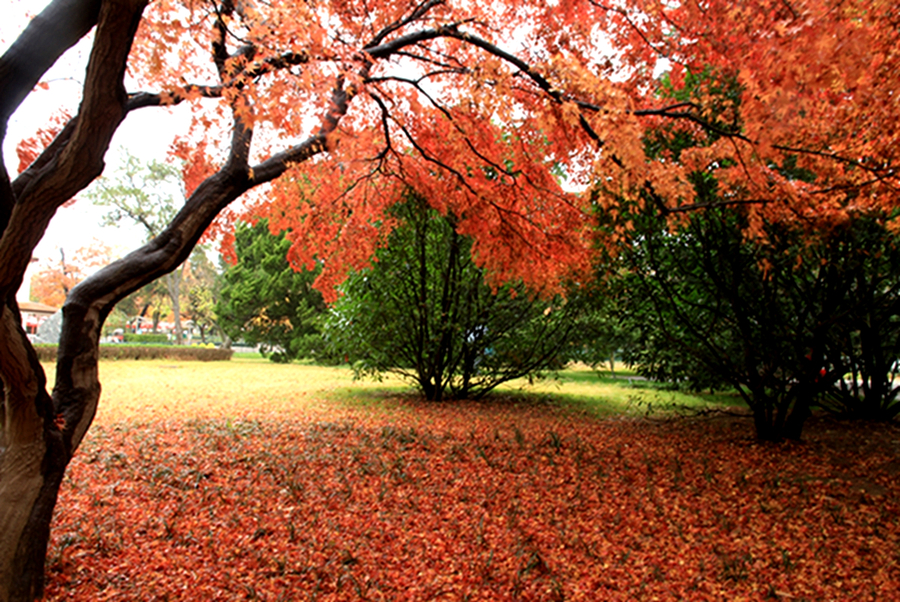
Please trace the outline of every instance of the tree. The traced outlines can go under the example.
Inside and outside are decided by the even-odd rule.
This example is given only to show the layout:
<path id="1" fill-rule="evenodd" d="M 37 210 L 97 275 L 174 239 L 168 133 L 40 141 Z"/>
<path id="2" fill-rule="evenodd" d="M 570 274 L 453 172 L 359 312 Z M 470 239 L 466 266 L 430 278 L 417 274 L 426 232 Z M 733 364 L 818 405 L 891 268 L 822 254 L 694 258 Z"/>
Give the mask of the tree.
<path id="1" fill-rule="evenodd" d="M 206 253 L 205 249 L 201 247 L 196 247 L 189 261 L 185 281 L 186 285 L 187 309 L 194 326 L 200 330 L 201 342 L 207 344 L 207 334 L 219 329 L 216 319 L 215 310 L 216 299 L 220 284 L 219 275 Z"/>
<path id="2" fill-rule="evenodd" d="M 342 295 L 333 308 L 324 331 L 336 354 L 350 362 L 357 374 L 379 375 L 390 371 L 413 381 L 427 399 L 439 401 L 448 396 L 463 399 L 475 399 L 484 396 L 501 383 L 563 366 L 582 329 L 580 304 L 573 300 L 536 298 L 520 285 L 508 284 L 495 291 L 485 283 L 485 271 L 476 266 L 470 254 L 472 241 L 455 230 L 452 217 L 444 217 L 428 207 L 423 197 L 407 192 L 406 201 L 390 213 L 399 223 L 384 247 L 377 251 L 373 265 L 352 275 L 342 287 Z"/>
<path id="3" fill-rule="evenodd" d="M 169 313 L 168 299 L 169 293 L 163 280 L 159 279 L 144 286 L 132 293 L 115 305 L 114 312 L 124 318 L 123 328 L 134 329 L 142 325 L 146 319 L 151 319 L 152 332 L 156 333 L 164 314 Z"/>
<path id="4" fill-rule="evenodd" d="M 766 224 L 766 240 L 748 240 L 743 236 L 745 210 L 720 207 L 691 215 L 689 225 L 673 236 L 659 215 L 648 216 L 634 231 L 634 246 L 619 257 L 627 270 L 619 276 L 620 316 L 639 336 L 626 349 L 626 360 L 639 366 L 640 373 L 661 380 L 685 382 L 694 389 L 725 384 L 739 392 L 753 412 L 758 436 L 762 439 L 799 438 L 804 421 L 814 406 L 824 406 L 867 418 L 892 418 L 898 411 L 892 382 L 895 359 L 900 351 L 900 325 L 894 317 L 900 305 L 900 268 L 897 237 L 886 230 L 883 219 L 863 214 L 811 241 L 809 232 L 782 224 Z"/>
<path id="5" fill-rule="evenodd" d="M 56 307 L 62 306 L 70 290 L 85 277 L 91 271 L 98 269 L 111 261 L 112 253 L 111 249 L 101 242 L 96 240 L 90 246 L 77 249 L 72 255 L 67 258 L 64 248 L 58 248 L 59 254 L 59 260 L 44 259 L 39 265 L 39 271 L 32 277 L 30 295 L 32 300 Z"/>
<path id="6" fill-rule="evenodd" d="M 135 0 L 52 0 L 0 58 L 0 132 L 57 58 L 93 30 L 80 107 L 36 158 L 14 178 L 0 171 L 0 376 L 4 382 L 0 447 L 0 601 L 32 600 L 40 594 L 50 519 L 66 466 L 89 428 L 100 396 L 96 351 L 103 322 L 118 300 L 181 265 L 217 216 L 242 195 L 291 171 L 296 177 L 264 199 L 274 230 L 292 230 L 292 264 L 308 264 L 318 251 L 327 268 L 318 279 L 325 288 L 364 263 L 392 224 L 383 217 L 399 191 L 411 184 L 443 213 L 457 215 L 459 233 L 473 236 L 473 254 L 495 284 L 518 278 L 550 295 L 575 274 L 588 274 L 592 253 L 589 199 L 562 188 L 556 178 L 563 171 L 577 185 L 601 176 L 607 184 L 601 205 L 613 212 L 621 197 L 639 201 L 649 189 L 670 202 L 671 216 L 697 207 L 686 175 L 727 157 L 733 166 L 722 178 L 723 202 L 751 206 L 748 228 L 759 233 L 757 214 L 776 220 L 833 219 L 854 206 L 893 208 L 896 203 L 896 77 L 900 73 L 895 6 L 873 0 L 833 0 L 678 3 L 644 0 L 608 5 L 589 0 L 446 3 L 442 0 L 302 3 L 211 0 L 207 3 Z M 157 237 L 73 287 L 66 301 L 53 392 L 20 323 L 15 297 L 33 250 L 56 211 L 101 174 L 111 138 L 127 115 L 178 103 L 197 117 L 179 154 L 193 175 L 185 204 Z M 662 57 L 673 65 L 675 86 L 682 66 L 731 74 L 741 85 L 742 127 L 723 130 L 708 121 L 706 100 L 666 103 L 650 93 L 655 62 Z M 691 153 L 686 163 L 646 163 L 640 140 L 650 121 L 687 122 L 702 130 L 720 129 L 721 143 Z M 813 184 L 784 179 L 778 172 L 788 154 L 818 177 Z M 314 203 L 296 204 L 296 183 L 313 190 Z M 600 243 L 616 245 L 615 233 Z"/>
<path id="7" fill-rule="evenodd" d="M 831 269 L 806 269 L 795 260 L 801 247 L 797 233 L 769 229 L 769 243 L 743 240 L 743 212 L 724 208 L 691 215 L 689 226 L 675 236 L 668 233 L 663 221 L 654 216 L 634 231 L 641 242 L 623 257 L 630 270 L 623 284 L 631 301 L 630 320 L 642 332 L 643 351 L 627 358 L 641 363 L 643 373 L 654 378 L 685 380 L 698 387 L 727 383 L 738 391 L 754 413 L 757 434 L 761 439 L 778 440 L 785 436 L 797 438 L 814 399 L 824 391 L 827 383 L 821 376 L 828 323 L 837 307 L 839 293 L 833 287 Z"/>
<path id="8" fill-rule="evenodd" d="M 826 361 L 833 373 L 840 376 L 819 402 L 820 406 L 845 416 L 874 420 L 891 420 L 900 414 L 900 387 L 895 384 L 900 368 L 897 359 L 900 355 L 900 242 L 896 232 L 887 228 L 884 215 L 859 215 L 834 231 L 828 239 L 827 256 L 840 272 L 839 289 L 845 293 L 839 311 L 833 319 L 834 328 L 829 334 Z"/>
<path id="9" fill-rule="evenodd" d="M 113 181 L 102 176 L 87 195 L 95 205 L 111 208 L 104 218 L 104 225 L 113 226 L 119 225 L 123 220 L 132 222 L 146 231 L 148 240 L 158 237 L 175 216 L 179 206 L 183 205 L 184 189 L 181 180 L 181 173 L 176 167 L 156 161 L 150 161 L 145 165 L 136 157 L 126 154 L 124 165 Z M 183 344 L 183 331 L 181 321 L 181 299 L 186 263 L 163 275 L 162 279 L 172 309 L 176 344 Z M 154 320 L 155 332 L 158 315 Z"/>
<path id="10" fill-rule="evenodd" d="M 295 271 L 286 258 L 290 243 L 283 234 L 271 234 L 265 219 L 253 224 L 238 222 L 235 231 L 234 251 L 237 259 L 235 264 L 226 268 L 222 277 L 222 284 L 215 307 L 215 314 L 225 333 L 234 340 L 242 340 L 252 345 L 260 345 L 263 354 L 278 362 L 285 362 L 304 357 L 321 357 L 323 352 L 320 331 L 320 323 L 326 308 L 320 292 L 311 287 L 316 273 L 301 269 Z"/>
<path id="11" fill-rule="evenodd" d="M 730 385 L 740 393 L 754 413 L 757 435 L 763 439 L 798 438 L 811 408 L 829 396 L 850 412 L 866 407 L 871 418 L 880 410 L 892 416 L 892 362 L 900 329 L 887 317 L 896 309 L 895 241 L 880 210 L 858 205 L 824 222 L 816 217 L 798 222 L 774 219 L 744 202 L 731 203 L 722 190 L 722 174 L 731 170 L 731 161 L 726 158 L 688 174 L 697 204 L 674 228 L 667 216 L 676 210 L 656 190 L 646 189 L 641 203 L 622 199 L 616 211 L 601 218 L 605 228 L 618 231 L 629 244 L 622 246 L 616 263 L 625 272 L 618 274 L 619 314 L 637 337 L 626 346 L 626 359 L 651 378 L 687 383 L 694 388 Z M 701 132 L 678 123 L 650 128 L 644 136 L 645 154 L 649 163 L 688 163 L 692 152 L 717 145 L 730 120 L 737 126 L 744 118 L 737 80 L 707 70 L 685 73 L 682 88 L 676 91 L 667 73 L 658 86 L 661 97 L 688 103 L 701 94 L 708 96 L 715 110 L 707 118 L 713 129 Z M 772 166 L 786 182 L 815 183 L 819 175 L 799 165 L 797 155 L 789 155 L 781 165 Z M 869 392 L 867 404 L 849 394 L 843 374 L 860 372 L 858 358 L 867 357 L 864 386 Z M 859 348 L 864 337 L 866 352 Z"/>

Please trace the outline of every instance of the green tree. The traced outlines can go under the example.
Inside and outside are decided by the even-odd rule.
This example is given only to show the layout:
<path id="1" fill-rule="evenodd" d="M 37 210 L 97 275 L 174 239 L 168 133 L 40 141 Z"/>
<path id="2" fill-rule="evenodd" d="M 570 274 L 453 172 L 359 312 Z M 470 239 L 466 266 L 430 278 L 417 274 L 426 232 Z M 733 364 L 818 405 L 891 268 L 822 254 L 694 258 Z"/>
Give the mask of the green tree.
<path id="1" fill-rule="evenodd" d="M 353 274 L 342 288 L 343 295 L 335 304 L 324 331 L 336 354 L 351 362 L 358 375 L 376 376 L 386 372 L 396 373 L 414 382 L 428 400 L 482 397 L 503 382 L 560 367 L 577 346 L 580 312 L 579 303 L 558 298 L 542 301 L 518 285 L 508 284 L 493 292 L 484 282 L 484 273 L 471 258 L 471 240 L 456 231 L 453 217 L 442 217 L 415 194 L 409 194 L 407 200 L 392 210 L 401 225 L 390 235 L 387 246 L 378 251 L 372 267 Z"/>
<path id="2" fill-rule="evenodd" d="M 218 330 L 218 326 L 215 313 L 216 300 L 220 283 L 220 277 L 215 267 L 207 255 L 205 247 L 199 246 L 192 252 L 185 275 L 186 309 L 194 325 L 200 332 L 201 342 L 205 344 L 209 333 Z"/>
<path id="3" fill-rule="evenodd" d="M 840 310 L 834 318 L 826 353 L 827 361 L 835 374 L 842 375 L 818 402 L 822 407 L 850 417 L 879 420 L 893 420 L 900 412 L 900 387 L 895 382 L 898 375 L 900 352 L 900 237 L 887 227 L 885 216 L 876 214 L 863 214 L 837 227 L 828 238 L 827 259 L 840 274 L 837 290 L 844 292 Z"/>
<path id="4" fill-rule="evenodd" d="M 688 224 L 673 235 L 662 218 L 651 211 L 635 222 L 634 245 L 618 258 L 627 269 L 613 281 L 620 294 L 620 316 L 637 336 L 625 349 L 625 359 L 648 377 L 703 388 L 727 384 L 739 392 L 754 413 L 757 435 L 762 439 L 798 438 L 811 409 L 817 406 L 865 418 L 892 418 L 900 409 L 893 384 L 895 361 L 900 354 L 900 251 L 897 239 L 876 216 L 861 215 L 830 230 L 811 232 L 800 228 L 765 224 L 765 239 L 746 239 L 746 211 L 722 207 L 692 214 Z"/>
<path id="5" fill-rule="evenodd" d="M 286 258 L 290 243 L 283 233 L 276 235 L 270 234 L 266 220 L 261 220 L 254 224 L 239 222 L 235 230 L 235 251 L 238 263 L 225 269 L 215 311 L 219 325 L 228 336 L 235 340 L 241 339 L 252 345 L 260 344 L 262 354 L 277 362 L 287 362 L 300 357 L 322 357 L 322 344 L 319 324 L 326 307 L 320 293 L 311 287 L 316 273 L 306 270 L 294 270 Z"/>
<path id="6" fill-rule="evenodd" d="M 762 439 L 798 438 L 812 407 L 819 406 L 865 417 L 891 417 L 897 414 L 896 391 L 892 386 L 894 362 L 900 351 L 900 322 L 895 318 L 900 307 L 900 242 L 887 226 L 888 218 L 877 210 L 855 211 L 839 220 L 811 218 L 797 223 L 777 222 L 758 215 L 753 202 L 735 201 L 719 192 L 719 172 L 733 166 L 725 159 L 689 175 L 697 199 L 674 229 L 670 217 L 681 209 L 648 186 L 640 203 L 622 202 L 620 214 L 602 216 L 603 227 L 621 231 L 624 221 L 630 224 L 622 238 L 628 241 L 614 261 L 609 286 L 616 296 L 618 315 L 633 336 L 624 346 L 625 359 L 646 376 L 699 388 L 729 385 L 740 393 L 754 413 L 757 435 Z M 685 88 L 675 95 L 666 77 L 661 79 L 660 94 L 677 102 L 693 102 L 697 90 L 716 99 L 713 115 L 730 114 L 732 122 L 704 132 L 673 122 L 648 130 L 645 137 L 645 155 L 652 162 L 680 162 L 686 150 L 709 146 L 718 140 L 720 131 L 740 125 L 740 99 L 736 83 L 707 71 L 697 75 L 687 74 Z M 781 177 L 796 183 L 814 183 L 817 174 L 799 167 L 791 156 L 775 167 Z M 843 375 L 851 373 L 849 385 Z"/>
<path id="7" fill-rule="evenodd" d="M 86 195 L 96 205 L 109 208 L 109 212 L 104 216 L 103 225 L 116 226 L 124 221 L 133 223 L 144 229 L 148 241 L 159 236 L 174 217 L 184 203 L 185 193 L 180 170 L 174 166 L 153 160 L 146 162 L 126 153 L 124 164 L 113 178 L 101 177 Z M 181 298 L 186 264 L 182 263 L 178 268 L 164 275 L 161 279 L 170 302 L 173 314 L 176 344 L 183 343 L 183 331 L 181 321 Z M 154 316 L 154 333 L 158 317 Z"/>

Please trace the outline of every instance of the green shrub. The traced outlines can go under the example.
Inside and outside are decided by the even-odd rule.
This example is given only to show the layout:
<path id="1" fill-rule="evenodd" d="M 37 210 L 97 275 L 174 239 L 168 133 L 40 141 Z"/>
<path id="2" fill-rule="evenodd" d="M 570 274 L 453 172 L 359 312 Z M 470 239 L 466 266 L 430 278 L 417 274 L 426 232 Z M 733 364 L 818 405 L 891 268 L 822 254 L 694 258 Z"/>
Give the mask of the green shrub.
<path id="1" fill-rule="evenodd" d="M 142 334 L 126 333 L 123 335 L 125 343 L 150 345 L 165 344 L 169 342 L 168 335 L 161 333 L 150 333 Z"/>

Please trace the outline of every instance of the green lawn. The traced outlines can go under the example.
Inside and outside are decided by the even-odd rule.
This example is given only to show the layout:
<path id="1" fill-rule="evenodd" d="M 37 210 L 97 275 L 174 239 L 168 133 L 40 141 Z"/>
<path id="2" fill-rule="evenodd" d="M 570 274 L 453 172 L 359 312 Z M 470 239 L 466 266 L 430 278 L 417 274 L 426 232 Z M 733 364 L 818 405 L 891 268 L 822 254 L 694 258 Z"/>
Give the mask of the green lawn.
<path id="1" fill-rule="evenodd" d="M 382 380 L 354 379 L 351 369 L 345 366 L 321 366 L 304 363 L 276 364 L 256 354 L 238 354 L 229 362 L 198 362 L 165 360 L 101 361 L 100 373 L 103 389 L 98 420 L 175 418 L 181 416 L 205 417 L 225 411 L 241 417 L 246 411 L 239 400 L 248 397 L 265 400 L 265 406 L 273 414 L 291 413 L 300 409 L 335 402 L 378 406 L 398 395 L 415 396 L 415 390 L 408 382 L 387 374 Z M 514 380 L 497 388 L 496 395 L 570 406 L 601 416 L 621 414 L 658 415 L 669 412 L 687 412 L 719 407 L 744 406 L 736 394 L 700 394 L 669 390 L 635 376 L 633 372 L 619 369 L 613 378 L 608 371 L 599 372 L 582 365 L 577 365 L 546 378 Z M 51 364 L 46 368 L 52 387 L 53 373 Z"/>

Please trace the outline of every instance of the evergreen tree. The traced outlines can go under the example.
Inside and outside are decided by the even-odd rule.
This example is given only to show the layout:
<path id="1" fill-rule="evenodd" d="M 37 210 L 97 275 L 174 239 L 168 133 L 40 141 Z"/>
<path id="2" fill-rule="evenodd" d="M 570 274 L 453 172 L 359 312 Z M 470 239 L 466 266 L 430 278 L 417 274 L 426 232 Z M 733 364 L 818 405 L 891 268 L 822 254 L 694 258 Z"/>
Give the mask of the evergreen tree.
<path id="1" fill-rule="evenodd" d="M 278 235 L 271 234 L 264 219 L 254 224 L 238 223 L 235 232 L 235 250 L 238 263 L 225 269 L 222 279 L 222 286 L 215 309 L 219 325 L 227 335 L 236 341 L 241 340 L 251 345 L 259 345 L 262 353 L 278 363 L 304 357 L 321 357 L 322 349 L 319 323 L 325 307 L 321 294 L 311 287 L 316 273 L 305 270 L 295 271 L 286 259 L 290 243 L 282 233 Z"/>

